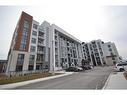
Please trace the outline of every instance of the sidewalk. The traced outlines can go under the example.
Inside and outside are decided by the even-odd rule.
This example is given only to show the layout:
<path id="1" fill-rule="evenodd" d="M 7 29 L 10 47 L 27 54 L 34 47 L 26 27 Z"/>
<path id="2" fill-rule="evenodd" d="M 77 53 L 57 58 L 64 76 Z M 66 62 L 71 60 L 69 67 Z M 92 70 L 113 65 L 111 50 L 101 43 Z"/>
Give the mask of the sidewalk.
<path id="1" fill-rule="evenodd" d="M 124 72 L 117 72 L 116 74 L 114 73 L 110 74 L 109 78 L 108 78 L 104 87 L 102 88 L 104 89 L 111 90 L 115 89 L 113 90 L 118 89 L 124 89 L 122 90 L 127 89 L 127 81 L 124 76 L 123 73 Z"/>
<path id="2" fill-rule="evenodd" d="M 33 80 L 26 81 L 22 82 L 14 83 L 10 84 L 0 85 L 0 89 L 7 89 L 14 88 L 25 85 L 38 82 L 47 80 L 61 77 L 73 74 L 75 72 L 65 72 L 65 74 L 57 75 L 43 78 L 41 78 Z M 58 72 L 57 71 L 57 73 L 58 73 Z"/>

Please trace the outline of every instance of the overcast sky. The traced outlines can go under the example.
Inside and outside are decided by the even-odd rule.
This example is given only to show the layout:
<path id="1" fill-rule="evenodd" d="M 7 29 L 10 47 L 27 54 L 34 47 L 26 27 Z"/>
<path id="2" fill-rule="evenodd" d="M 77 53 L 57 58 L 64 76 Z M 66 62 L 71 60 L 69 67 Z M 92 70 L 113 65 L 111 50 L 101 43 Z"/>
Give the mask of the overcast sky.
<path id="1" fill-rule="evenodd" d="M 22 11 L 24 11 L 33 16 L 34 20 L 38 21 L 40 24 L 45 20 L 52 24 L 53 23 L 60 27 L 80 40 L 86 42 L 88 42 L 92 40 L 100 39 L 106 42 L 110 41 L 115 43 L 119 53 L 123 58 L 127 58 L 127 7 L 125 6 L 108 6 L 88 5 L 82 2 L 66 2 L 62 1 L 64 2 L 56 2 L 44 3 L 40 6 L 0 6 L 0 59 L 5 59 L 7 58 L 7 54 L 10 47 L 11 41 L 15 27 L 20 16 Z"/>

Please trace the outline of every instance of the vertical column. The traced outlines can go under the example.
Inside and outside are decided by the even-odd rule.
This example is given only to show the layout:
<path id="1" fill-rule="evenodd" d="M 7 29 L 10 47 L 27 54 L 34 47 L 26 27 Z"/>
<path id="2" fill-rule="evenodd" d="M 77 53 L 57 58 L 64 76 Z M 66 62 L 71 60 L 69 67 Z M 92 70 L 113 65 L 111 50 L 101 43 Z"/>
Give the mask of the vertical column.
<path id="1" fill-rule="evenodd" d="M 55 44 L 54 33 L 54 29 L 52 24 L 50 34 L 50 70 L 53 71 L 55 70 Z"/>

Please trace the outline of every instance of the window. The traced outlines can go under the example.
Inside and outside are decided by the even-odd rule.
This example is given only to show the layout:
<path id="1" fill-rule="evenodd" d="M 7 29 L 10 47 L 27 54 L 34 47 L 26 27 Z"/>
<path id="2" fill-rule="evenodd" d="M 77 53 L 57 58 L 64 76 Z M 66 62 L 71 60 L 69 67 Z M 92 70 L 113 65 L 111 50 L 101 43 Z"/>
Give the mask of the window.
<path id="1" fill-rule="evenodd" d="M 48 65 L 47 66 L 46 64 L 45 69 L 48 69 Z"/>
<path id="2" fill-rule="evenodd" d="M 44 47 L 42 46 L 38 46 L 37 50 L 40 51 L 44 51 Z"/>
<path id="3" fill-rule="evenodd" d="M 29 23 L 26 19 L 24 22 L 24 26 L 25 28 L 29 28 Z"/>
<path id="4" fill-rule="evenodd" d="M 111 47 L 109 44 L 108 47 Z"/>
<path id="5" fill-rule="evenodd" d="M 44 37 L 44 33 L 40 31 L 39 32 L 39 36 Z"/>
<path id="6" fill-rule="evenodd" d="M 95 53 L 95 56 L 99 56 L 99 54 L 97 53 Z"/>
<path id="7" fill-rule="evenodd" d="M 101 56 L 103 56 L 103 52 L 100 52 Z"/>
<path id="8" fill-rule="evenodd" d="M 116 65 L 118 66 L 127 66 L 127 64 L 125 63 L 121 63 L 121 64 Z"/>
<path id="9" fill-rule="evenodd" d="M 111 56 L 115 56 L 114 55 L 111 51 L 110 55 L 111 53 Z"/>
<path id="10" fill-rule="evenodd" d="M 34 32 L 33 30 L 32 35 L 37 36 L 37 32 L 35 30 Z"/>
<path id="11" fill-rule="evenodd" d="M 25 50 L 25 44 L 21 43 L 20 46 L 20 50 Z"/>
<path id="12" fill-rule="evenodd" d="M 36 29 L 37 29 L 38 26 L 35 24 L 33 24 L 33 28 Z"/>
<path id="13" fill-rule="evenodd" d="M 33 65 L 29 65 L 28 68 L 28 70 L 33 70 L 34 66 Z"/>
<path id="14" fill-rule="evenodd" d="M 40 66 L 38 65 L 36 65 L 36 70 L 40 70 Z"/>
<path id="15" fill-rule="evenodd" d="M 38 43 L 40 44 L 44 44 L 44 39 L 38 38 Z"/>
<path id="16" fill-rule="evenodd" d="M 112 56 L 112 60 L 115 60 L 114 56 L 113 58 Z"/>
<path id="17" fill-rule="evenodd" d="M 112 51 L 111 47 L 109 50 L 110 51 Z"/>
<path id="18" fill-rule="evenodd" d="M 23 30 L 23 32 L 28 32 L 29 30 L 29 28 L 24 27 Z"/>
<path id="19" fill-rule="evenodd" d="M 36 43 L 36 39 L 34 38 L 32 38 L 31 43 L 37 44 Z"/>
<path id="20" fill-rule="evenodd" d="M 17 63 L 18 64 L 23 64 L 24 60 L 24 54 L 18 54 Z"/>
<path id="21" fill-rule="evenodd" d="M 30 55 L 29 59 L 29 63 L 32 64 L 34 64 L 35 55 Z"/>
<path id="22" fill-rule="evenodd" d="M 36 48 L 35 46 L 31 46 L 31 47 L 30 51 L 33 52 L 35 52 Z"/>
<path id="23" fill-rule="evenodd" d="M 24 28 L 22 34 L 22 35 L 27 36 L 29 30 Z"/>
<path id="24" fill-rule="evenodd" d="M 17 65 L 16 68 L 17 73 L 18 71 L 22 71 L 23 66 L 21 65 Z"/>
<path id="25" fill-rule="evenodd" d="M 21 43 L 26 44 L 26 37 L 24 36 L 22 36 Z"/>
<path id="26" fill-rule="evenodd" d="M 124 63 L 123 66 L 127 66 L 127 63 Z"/>
<path id="27" fill-rule="evenodd" d="M 25 49 L 27 38 L 28 33 L 29 29 L 29 23 L 26 19 L 24 22 L 22 34 L 20 47 L 20 50 L 25 50 Z"/>

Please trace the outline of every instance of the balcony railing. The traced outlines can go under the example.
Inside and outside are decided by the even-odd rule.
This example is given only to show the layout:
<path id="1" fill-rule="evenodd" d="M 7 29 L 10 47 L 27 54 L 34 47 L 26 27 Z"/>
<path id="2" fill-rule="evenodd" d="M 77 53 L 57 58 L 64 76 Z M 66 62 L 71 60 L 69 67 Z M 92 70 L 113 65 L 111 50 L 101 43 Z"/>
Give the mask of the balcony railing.
<path id="1" fill-rule="evenodd" d="M 37 51 L 38 54 L 44 54 L 44 51 Z"/>
<path id="2" fill-rule="evenodd" d="M 38 38 L 43 39 L 44 39 L 44 36 L 40 35 L 39 34 Z"/>
<path id="3" fill-rule="evenodd" d="M 36 63 L 43 63 L 45 61 L 43 60 L 37 60 Z"/>
<path id="4" fill-rule="evenodd" d="M 44 46 L 44 43 L 38 43 L 39 46 Z"/>

